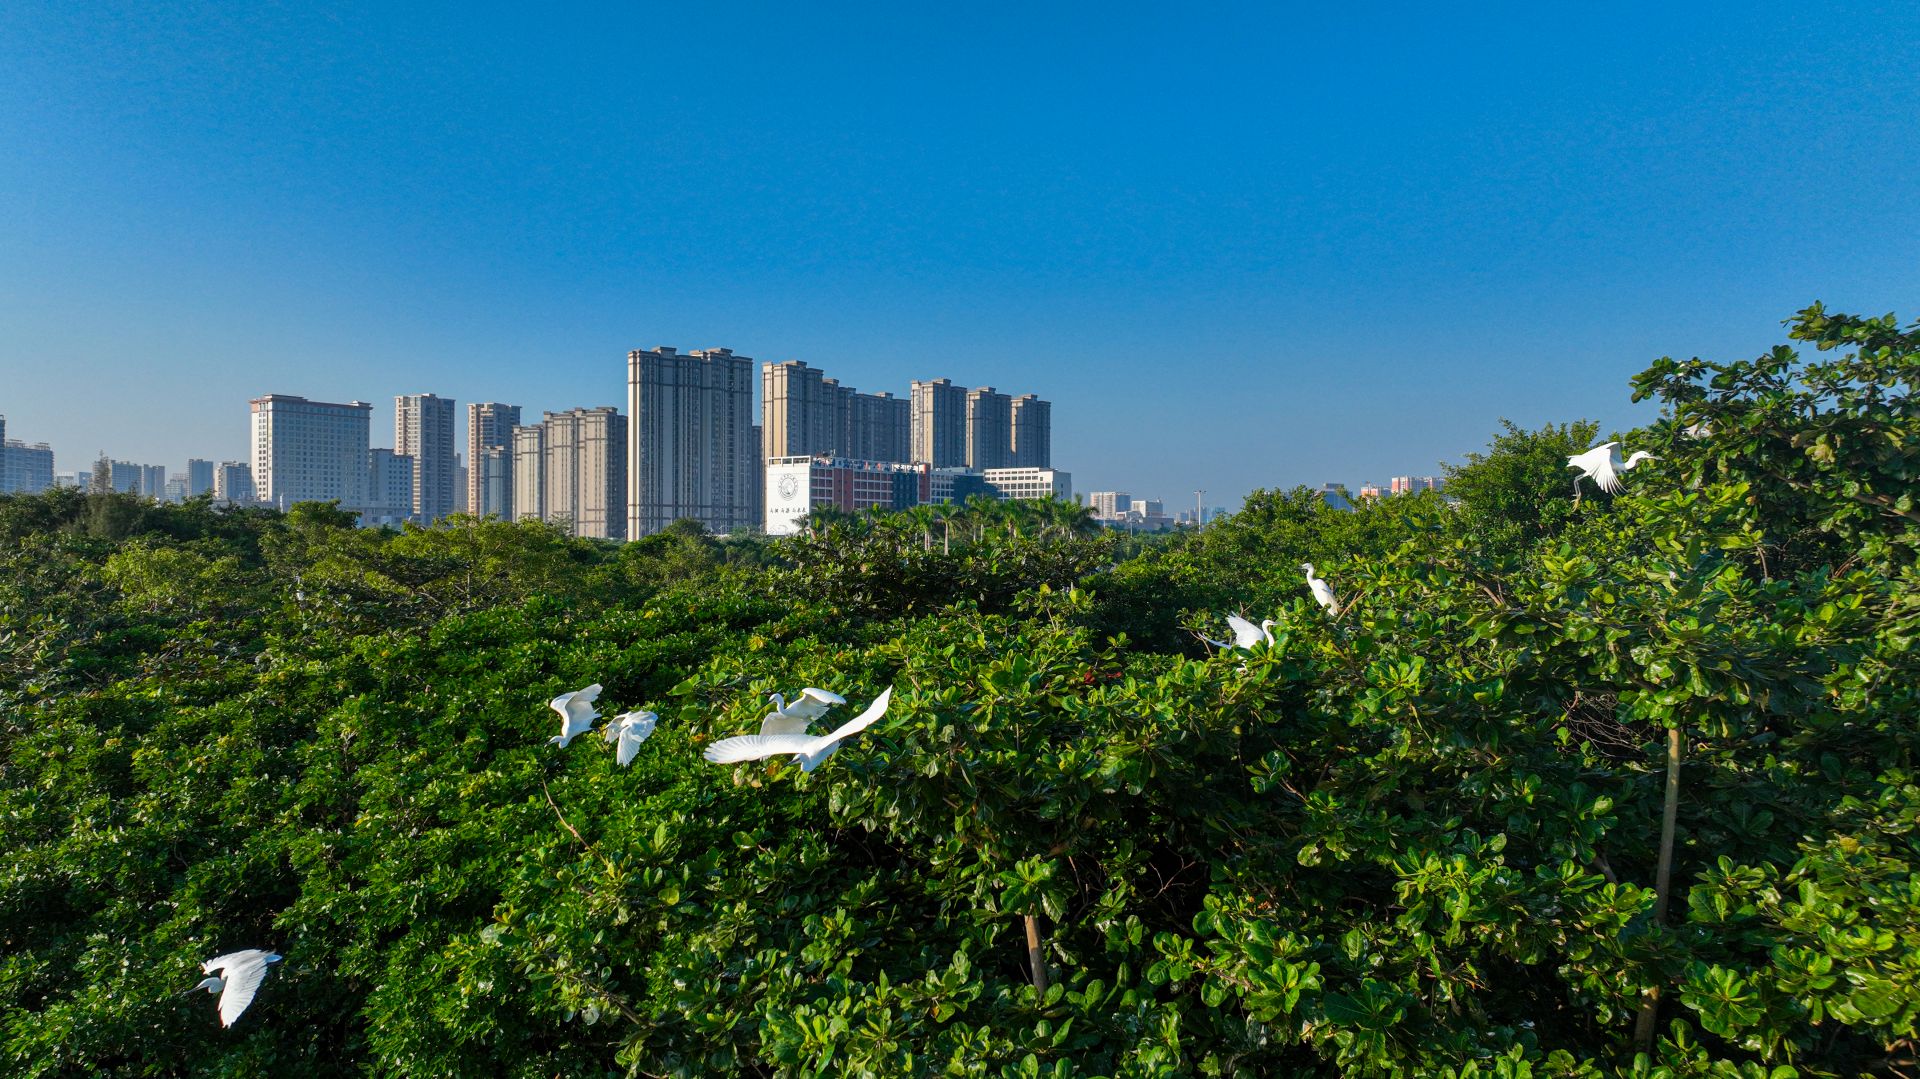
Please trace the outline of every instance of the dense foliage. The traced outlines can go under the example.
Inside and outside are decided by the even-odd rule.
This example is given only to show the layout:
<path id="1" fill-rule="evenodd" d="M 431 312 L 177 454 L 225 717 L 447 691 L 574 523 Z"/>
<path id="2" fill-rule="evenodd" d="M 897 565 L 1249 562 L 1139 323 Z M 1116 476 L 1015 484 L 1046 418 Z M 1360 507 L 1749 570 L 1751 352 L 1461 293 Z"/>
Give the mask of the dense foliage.
<path id="1" fill-rule="evenodd" d="M 0 1066 L 11 1075 L 1276 1075 L 1913 1075 L 1920 1032 L 1920 781 L 1915 775 L 1920 329 L 1813 309 L 1789 323 L 1815 359 L 1785 347 L 1748 363 L 1661 360 L 1634 382 L 1668 417 L 1624 438 L 1657 454 L 1617 496 L 1574 499 L 1563 457 L 1586 446 L 1592 425 L 1506 431 L 1449 477 L 1457 504 L 1422 495 L 1334 512 L 1305 491 L 1256 493 L 1236 516 L 1156 544 L 1096 533 L 1071 508 L 975 505 L 874 518 L 821 515 L 788 541 L 718 540 L 689 525 L 625 546 L 573 539 L 541 525 L 456 520 L 430 530 L 362 531 L 330 506 L 238 513 L 71 491 L 0 502 Z M 811 776 L 786 761 L 707 765 L 701 746 L 756 727 L 771 690 L 839 689 L 858 707 L 892 684 L 890 715 Z M 550 696 L 603 682 L 602 711 L 652 708 L 663 720 L 629 770 L 597 736 L 555 750 Z M 286 956 L 233 1029 L 191 987 L 208 956 L 254 946 Z M 1226 610 L 1277 619 L 1272 646 L 1211 655 Z M 1342 594 L 1337 618 L 1308 599 L 1298 565 L 1311 561 Z"/>

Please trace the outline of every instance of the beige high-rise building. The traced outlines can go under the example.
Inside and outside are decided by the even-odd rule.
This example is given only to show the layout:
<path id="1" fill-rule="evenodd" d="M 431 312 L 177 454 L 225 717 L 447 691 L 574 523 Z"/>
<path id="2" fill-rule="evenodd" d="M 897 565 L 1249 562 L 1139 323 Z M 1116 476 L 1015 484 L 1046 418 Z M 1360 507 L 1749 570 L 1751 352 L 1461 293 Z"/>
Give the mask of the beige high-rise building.
<path id="1" fill-rule="evenodd" d="M 521 406 L 493 402 L 469 404 L 467 412 L 468 426 L 465 457 L 467 468 L 466 511 L 477 517 L 495 516 L 505 519 L 513 518 L 511 459 L 513 429 L 521 423 Z M 488 450 L 504 450 L 504 454 L 489 455 Z M 501 463 L 506 462 L 506 472 L 501 472 Z"/>
<path id="2" fill-rule="evenodd" d="M 911 453 L 911 426 L 909 401 L 886 392 L 873 394 L 850 392 L 847 398 L 847 418 L 844 455 L 854 459 L 879 462 L 908 463 Z"/>
<path id="3" fill-rule="evenodd" d="M 967 391 L 943 378 L 932 380 L 914 380 L 911 385 L 910 410 L 911 461 L 929 464 L 936 468 L 963 467 L 967 466 Z"/>
<path id="4" fill-rule="evenodd" d="M 723 348 L 679 354 L 673 347 L 661 346 L 651 350 L 633 350 L 629 355 L 628 539 L 653 534 L 680 518 L 699 520 L 716 532 L 755 529 L 761 523 L 754 517 L 762 481 L 761 446 L 755 439 L 753 416 L 753 361 Z"/>
<path id="5" fill-rule="evenodd" d="M 414 462 L 413 514 L 421 524 L 432 524 L 453 512 L 456 504 L 455 401 L 430 393 L 395 396 L 395 455 L 411 455 Z"/>
<path id="6" fill-rule="evenodd" d="M 546 430 L 542 424 L 514 426 L 512 433 L 512 519 L 545 520 Z"/>
<path id="7" fill-rule="evenodd" d="M 762 366 L 762 452 L 766 459 L 817 454 L 872 461 L 906 462 L 911 452 L 910 402 L 887 393 L 860 393 L 798 360 Z"/>
<path id="8" fill-rule="evenodd" d="M 612 406 L 544 413 L 545 442 L 544 519 L 551 522 L 570 521 L 572 534 L 583 537 L 617 539 L 625 538 L 627 525 L 627 491 L 626 460 L 628 437 L 628 419 Z"/>
<path id="9" fill-rule="evenodd" d="M 1013 400 L 1010 407 L 1011 463 L 1013 467 L 1049 468 L 1051 464 L 1050 429 L 1051 425 L 1050 402 L 1040 399 L 1035 394 L 1026 394 Z"/>
<path id="10" fill-rule="evenodd" d="M 258 499 L 285 510 L 297 502 L 337 500 L 343 509 L 359 511 L 368 500 L 371 403 L 359 401 L 344 404 L 310 401 L 297 395 L 271 394 L 251 400 L 252 476 Z"/>
<path id="11" fill-rule="evenodd" d="M 821 371 L 798 360 L 764 364 L 761 369 L 762 431 L 762 454 L 766 459 L 813 454 L 841 454 L 850 392 Z"/>
<path id="12" fill-rule="evenodd" d="M 989 386 L 969 390 L 966 395 L 966 467 L 976 471 L 1011 467 L 1011 398 Z"/>

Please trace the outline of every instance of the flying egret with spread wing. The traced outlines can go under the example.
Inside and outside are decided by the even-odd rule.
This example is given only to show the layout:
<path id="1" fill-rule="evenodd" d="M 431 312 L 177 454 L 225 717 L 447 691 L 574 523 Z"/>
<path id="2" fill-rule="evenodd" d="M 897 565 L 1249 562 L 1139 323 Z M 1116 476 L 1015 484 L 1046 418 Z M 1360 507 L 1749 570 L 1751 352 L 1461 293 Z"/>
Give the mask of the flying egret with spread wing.
<path id="1" fill-rule="evenodd" d="M 835 753 L 842 742 L 858 734 L 883 716 L 889 706 L 892 690 L 891 685 L 858 716 L 827 734 L 819 736 L 796 733 L 744 735 L 720 740 L 709 746 L 704 753 L 705 759 L 713 763 L 729 764 L 781 754 L 794 754 L 804 772 L 811 773 Z"/>
<path id="2" fill-rule="evenodd" d="M 266 974 L 268 965 L 283 959 L 280 955 L 258 949 L 249 949 L 216 957 L 203 963 L 203 972 L 210 975 L 194 987 L 219 996 L 218 1010 L 223 1026 L 230 1026 L 250 1004 Z"/>
<path id="3" fill-rule="evenodd" d="M 1635 451 L 1623 461 L 1620 454 L 1618 441 L 1608 441 L 1580 454 L 1568 456 L 1568 467 L 1580 470 L 1573 480 L 1576 503 L 1581 499 L 1580 479 L 1591 478 L 1600 490 L 1609 494 L 1618 493 L 1623 487 L 1620 474 L 1632 469 L 1643 460 L 1657 459 L 1648 451 Z"/>
<path id="4" fill-rule="evenodd" d="M 563 694 L 550 701 L 550 707 L 560 715 L 562 723 L 561 734 L 550 739 L 548 744 L 556 744 L 563 748 L 567 747 L 572 739 L 590 730 L 593 722 L 600 714 L 592 707 L 603 687 L 596 683 L 583 689 Z"/>
<path id="5" fill-rule="evenodd" d="M 617 764 L 623 767 L 629 766 L 636 755 L 639 748 L 652 734 L 657 726 L 658 715 L 650 711 L 638 711 L 619 714 L 610 722 L 605 732 L 607 742 L 617 742 Z"/>
<path id="6" fill-rule="evenodd" d="M 760 731 L 761 735 L 805 734 L 813 721 L 825 715 L 831 707 L 845 704 L 847 700 L 839 694 L 813 687 L 805 687 L 790 703 L 779 693 L 771 693 L 768 698 L 777 709 L 764 717 Z"/>

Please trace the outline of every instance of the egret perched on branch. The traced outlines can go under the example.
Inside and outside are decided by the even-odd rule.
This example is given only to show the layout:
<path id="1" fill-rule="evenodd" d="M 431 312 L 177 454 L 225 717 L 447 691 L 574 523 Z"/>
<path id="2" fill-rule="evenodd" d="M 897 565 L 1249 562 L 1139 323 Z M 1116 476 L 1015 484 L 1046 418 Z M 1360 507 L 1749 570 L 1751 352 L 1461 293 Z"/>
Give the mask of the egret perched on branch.
<path id="1" fill-rule="evenodd" d="M 617 762 L 621 767 L 629 766 L 634 758 L 640 745 L 648 739 L 657 727 L 658 715 L 650 711 L 627 712 L 615 717 L 606 729 L 605 736 L 608 742 L 618 742 Z"/>
<path id="2" fill-rule="evenodd" d="M 820 718 L 832 707 L 846 704 L 845 698 L 833 692 L 811 687 L 802 688 L 793 701 L 789 702 L 778 692 L 770 694 L 768 698 L 777 709 L 763 718 L 760 734 L 765 735 L 790 734 L 805 734 L 813 720 Z"/>
<path id="3" fill-rule="evenodd" d="M 561 715 L 562 723 L 561 734 L 549 740 L 549 744 L 556 744 L 563 748 L 567 747 L 572 739 L 590 730 L 593 722 L 600 714 L 592 707 L 602 689 L 601 685 L 597 683 L 583 689 L 563 694 L 550 701 L 550 707 Z"/>
<path id="4" fill-rule="evenodd" d="M 891 685 L 859 715 L 826 735 L 812 736 L 800 733 L 744 735 L 716 741 L 705 750 L 705 759 L 713 763 L 729 764 L 781 754 L 794 754 L 804 772 L 811 773 L 836 752 L 841 742 L 858 734 L 883 716 L 889 706 L 892 690 Z"/>
<path id="5" fill-rule="evenodd" d="M 249 949 L 216 957 L 203 963 L 203 973 L 211 975 L 194 987 L 219 995 L 219 1012 L 223 1026 L 230 1026 L 250 1004 L 266 974 L 268 965 L 283 959 L 280 955 L 257 949 Z"/>
<path id="6" fill-rule="evenodd" d="M 1334 592 L 1326 582 L 1315 575 L 1315 570 L 1312 564 L 1307 563 L 1300 565 L 1306 576 L 1306 582 L 1315 600 L 1330 614 L 1337 614 L 1339 606 Z"/>
<path id="7" fill-rule="evenodd" d="M 1581 499 L 1580 479 L 1591 478 L 1603 493 L 1615 494 L 1623 488 L 1620 474 L 1630 470 L 1643 460 L 1657 459 L 1648 451 L 1635 451 L 1623 461 L 1619 451 L 1620 442 L 1609 440 L 1581 454 L 1568 456 L 1568 467 L 1580 470 L 1573 480 L 1576 503 Z"/>

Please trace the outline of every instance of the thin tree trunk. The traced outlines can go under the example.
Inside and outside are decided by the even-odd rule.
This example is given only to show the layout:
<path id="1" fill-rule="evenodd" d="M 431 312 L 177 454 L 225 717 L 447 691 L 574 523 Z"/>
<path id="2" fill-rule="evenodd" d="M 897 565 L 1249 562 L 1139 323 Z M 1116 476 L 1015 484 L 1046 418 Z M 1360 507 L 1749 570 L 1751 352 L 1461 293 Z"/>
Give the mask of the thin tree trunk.
<path id="1" fill-rule="evenodd" d="M 1674 727 L 1668 731 L 1667 776 L 1656 877 L 1656 902 L 1653 915 L 1654 925 L 1664 925 L 1670 899 L 1672 863 L 1680 785 L 1680 770 L 1682 745 L 1680 728 Z M 1650 1053 L 1655 1036 L 1660 990 L 1656 985 L 1647 991 L 1637 1017 L 1635 1039 L 1639 1051 Z"/>
<path id="2" fill-rule="evenodd" d="M 1047 975 L 1041 949 L 1037 919 L 1033 914 L 1023 915 L 1032 980 L 1038 993 L 1044 995 L 1048 987 Z"/>

